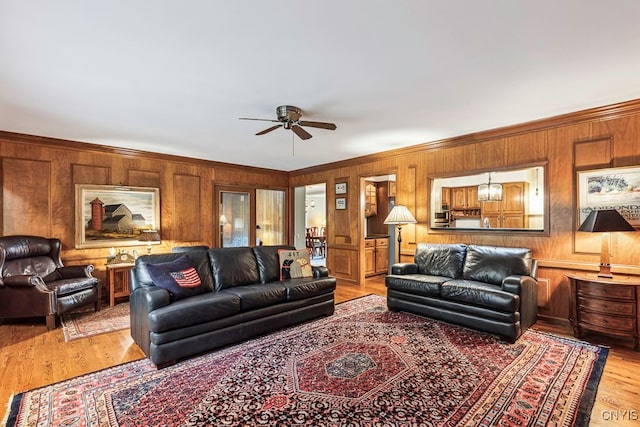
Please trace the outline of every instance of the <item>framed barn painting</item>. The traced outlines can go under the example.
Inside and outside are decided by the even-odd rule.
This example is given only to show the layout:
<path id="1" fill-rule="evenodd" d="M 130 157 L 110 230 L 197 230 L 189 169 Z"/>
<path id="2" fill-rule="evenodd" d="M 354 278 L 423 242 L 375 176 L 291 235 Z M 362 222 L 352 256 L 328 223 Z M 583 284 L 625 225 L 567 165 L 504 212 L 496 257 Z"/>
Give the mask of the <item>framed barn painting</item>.
<path id="1" fill-rule="evenodd" d="M 91 248 L 141 245 L 138 239 L 143 230 L 159 230 L 160 222 L 159 188 L 113 186 L 80 184 L 76 184 L 75 189 L 75 248 Z"/>

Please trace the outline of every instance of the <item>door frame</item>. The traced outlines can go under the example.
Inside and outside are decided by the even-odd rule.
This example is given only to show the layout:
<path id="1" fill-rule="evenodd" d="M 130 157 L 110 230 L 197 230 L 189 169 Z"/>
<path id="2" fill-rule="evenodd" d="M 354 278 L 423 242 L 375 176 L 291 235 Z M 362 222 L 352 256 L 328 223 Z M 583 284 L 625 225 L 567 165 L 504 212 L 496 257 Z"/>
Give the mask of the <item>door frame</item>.
<path id="1" fill-rule="evenodd" d="M 255 213 L 256 205 L 256 188 L 254 187 L 223 185 L 214 185 L 214 221 L 215 225 L 214 234 L 214 241 L 215 247 L 222 248 L 221 233 L 222 224 L 220 224 L 221 208 L 221 204 L 222 200 L 221 195 L 223 192 L 230 193 L 240 193 L 249 195 L 249 234 L 249 242 L 256 242 L 256 217 Z"/>
<path id="2" fill-rule="evenodd" d="M 366 178 L 380 177 L 394 175 L 396 184 L 396 193 L 397 195 L 398 167 L 385 170 L 358 175 L 359 183 L 359 200 L 360 200 L 358 212 L 358 252 L 359 254 L 358 283 L 364 284 L 366 279 L 365 271 L 366 267 L 365 252 L 366 223 L 365 220 L 365 196 Z M 389 236 L 390 243 L 389 247 L 391 252 L 391 243 L 394 238 L 395 240 L 395 234 Z M 392 268 L 390 264 L 389 269 Z"/>

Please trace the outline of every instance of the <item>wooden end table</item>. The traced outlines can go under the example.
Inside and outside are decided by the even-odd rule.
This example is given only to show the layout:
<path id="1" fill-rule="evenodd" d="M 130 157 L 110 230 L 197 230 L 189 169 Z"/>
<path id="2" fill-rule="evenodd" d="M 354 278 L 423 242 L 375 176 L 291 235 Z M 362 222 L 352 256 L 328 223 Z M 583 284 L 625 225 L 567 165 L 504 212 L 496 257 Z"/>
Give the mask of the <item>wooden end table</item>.
<path id="1" fill-rule="evenodd" d="M 131 269 L 135 267 L 135 263 L 122 263 L 118 264 L 106 264 L 107 276 L 106 274 L 107 282 L 107 287 L 109 291 L 110 306 L 113 307 L 115 304 L 115 298 L 128 297 L 130 294 L 130 284 L 129 273 Z"/>

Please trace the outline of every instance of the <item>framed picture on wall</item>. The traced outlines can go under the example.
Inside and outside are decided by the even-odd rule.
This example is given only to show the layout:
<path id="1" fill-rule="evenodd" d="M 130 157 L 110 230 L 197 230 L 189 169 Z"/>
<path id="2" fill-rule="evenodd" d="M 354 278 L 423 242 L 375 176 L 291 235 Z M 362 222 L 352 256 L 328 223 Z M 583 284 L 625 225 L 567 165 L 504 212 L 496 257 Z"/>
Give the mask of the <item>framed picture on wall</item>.
<path id="1" fill-rule="evenodd" d="M 640 229 L 640 166 L 624 167 L 577 171 L 577 228 L 582 224 L 592 210 L 616 209 L 636 230 Z"/>
<path id="2" fill-rule="evenodd" d="M 79 184 L 75 185 L 75 248 L 115 247 L 120 246 L 137 246 L 148 242 L 140 243 L 139 236 L 145 230 L 159 230 L 160 224 L 160 204 L 158 188 L 114 186 Z"/>
<path id="3" fill-rule="evenodd" d="M 346 194 L 347 192 L 347 184 L 346 182 L 342 182 L 340 183 L 336 183 L 335 186 L 335 194 Z"/>
<path id="4" fill-rule="evenodd" d="M 336 198 L 336 210 L 345 210 L 346 208 L 346 198 Z"/>

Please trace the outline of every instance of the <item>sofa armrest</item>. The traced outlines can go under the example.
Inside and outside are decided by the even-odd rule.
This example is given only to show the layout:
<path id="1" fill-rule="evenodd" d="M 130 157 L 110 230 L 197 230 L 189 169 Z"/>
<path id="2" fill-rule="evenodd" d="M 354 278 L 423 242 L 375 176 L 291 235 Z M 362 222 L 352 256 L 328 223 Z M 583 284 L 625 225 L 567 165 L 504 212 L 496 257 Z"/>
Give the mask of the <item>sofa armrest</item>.
<path id="1" fill-rule="evenodd" d="M 0 286 L 26 287 L 32 287 L 37 286 L 38 282 L 38 275 L 17 275 L 15 276 L 10 276 L 0 279 Z"/>
<path id="2" fill-rule="evenodd" d="M 66 266 L 58 267 L 57 271 L 62 279 L 68 279 L 84 277 L 93 277 L 92 274 L 94 266 L 90 264 L 88 265 Z"/>
<path id="3" fill-rule="evenodd" d="M 523 332 L 536 322 L 537 316 L 538 290 L 537 280 L 530 276 L 518 275 L 513 275 L 505 278 L 502 283 L 502 290 L 519 295 L 520 305 L 520 321 Z"/>
<path id="4" fill-rule="evenodd" d="M 136 307 L 146 312 L 147 314 L 161 307 L 168 306 L 171 302 L 169 293 L 166 289 L 155 286 L 143 286 L 132 292 L 132 298 L 136 298 L 137 302 Z"/>
<path id="5" fill-rule="evenodd" d="M 327 267 L 323 266 L 313 266 L 312 269 L 314 278 L 329 277 L 329 271 Z"/>
<path id="6" fill-rule="evenodd" d="M 526 292 L 528 288 L 532 287 L 537 289 L 537 282 L 534 278 L 530 276 L 520 275 L 512 275 L 505 278 L 502 283 L 502 290 L 514 294 L 520 295 L 524 292 Z"/>
<path id="7" fill-rule="evenodd" d="M 396 275 L 416 274 L 418 271 L 418 265 L 415 263 L 397 263 L 392 265 L 391 270 L 391 274 Z"/>
<path id="8" fill-rule="evenodd" d="M 132 290 L 130 296 L 130 332 L 132 337 L 135 342 L 143 351 L 145 355 L 150 356 L 150 340 L 149 313 L 158 308 L 166 306 L 170 304 L 170 300 L 168 291 L 162 288 L 154 286 L 143 286 Z"/>

